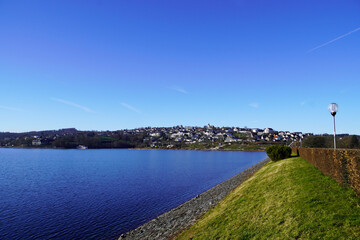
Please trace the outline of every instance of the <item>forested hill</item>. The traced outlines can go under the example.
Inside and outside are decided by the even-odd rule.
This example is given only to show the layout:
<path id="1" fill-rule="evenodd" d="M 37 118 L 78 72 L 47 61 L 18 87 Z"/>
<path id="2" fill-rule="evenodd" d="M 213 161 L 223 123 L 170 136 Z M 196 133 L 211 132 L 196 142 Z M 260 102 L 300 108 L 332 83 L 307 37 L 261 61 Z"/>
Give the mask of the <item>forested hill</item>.
<path id="1" fill-rule="evenodd" d="M 73 128 L 64 128 L 66 129 L 53 130 L 35 131 L 19 133 L 4 132 L 0 132 L 0 140 L 3 140 L 7 138 L 15 138 L 29 136 L 63 136 L 71 134 L 75 134 L 79 132 L 77 129 Z"/>
<path id="2" fill-rule="evenodd" d="M 139 140 L 141 143 L 140 136 L 124 136 L 120 131 L 112 132 L 108 131 L 104 132 L 92 131 L 79 131 L 74 128 L 68 128 L 66 129 L 54 130 L 36 131 L 20 133 L 0 132 L 0 146 L 5 147 L 29 147 L 52 148 L 75 148 L 80 145 L 84 145 L 90 148 L 130 148 L 135 147 L 135 145 Z"/>

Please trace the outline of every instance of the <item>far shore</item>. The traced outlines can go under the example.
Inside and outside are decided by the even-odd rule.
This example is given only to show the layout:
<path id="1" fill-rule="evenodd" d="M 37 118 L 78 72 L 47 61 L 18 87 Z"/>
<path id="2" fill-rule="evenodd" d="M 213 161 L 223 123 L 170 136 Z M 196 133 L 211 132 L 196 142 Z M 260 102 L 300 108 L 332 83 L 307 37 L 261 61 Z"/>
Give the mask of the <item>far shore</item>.
<path id="1" fill-rule="evenodd" d="M 204 149 L 195 149 L 177 148 L 128 148 L 130 149 L 147 150 L 178 150 L 195 151 L 237 151 L 254 152 L 263 152 L 266 150 L 264 149 L 216 149 L 212 148 Z"/>
<path id="2" fill-rule="evenodd" d="M 248 149 L 233 149 L 213 148 L 207 148 L 199 149 L 195 148 L 191 149 L 187 148 L 153 148 L 150 147 L 146 148 L 89 148 L 84 150 L 106 149 L 127 149 L 146 150 L 175 150 L 204 151 L 236 151 L 255 152 L 262 152 L 266 150 L 264 148 Z M 78 150 L 83 150 L 83 149 L 70 148 L 50 147 L 18 147 L 20 146 L 12 147 L 0 146 L 0 148 L 5 149 L 56 149 L 69 150 L 73 149 Z"/>

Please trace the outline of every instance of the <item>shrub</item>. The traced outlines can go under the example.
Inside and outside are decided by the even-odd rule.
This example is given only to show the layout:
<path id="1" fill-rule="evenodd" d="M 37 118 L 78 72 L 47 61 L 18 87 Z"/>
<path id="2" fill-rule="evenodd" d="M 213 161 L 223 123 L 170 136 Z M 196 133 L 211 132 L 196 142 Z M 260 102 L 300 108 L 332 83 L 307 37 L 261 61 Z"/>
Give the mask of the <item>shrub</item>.
<path id="1" fill-rule="evenodd" d="M 266 152 L 269 158 L 273 161 L 277 161 L 283 159 L 288 158 L 292 155 L 291 154 L 292 151 L 290 147 L 275 145 L 273 145 L 266 148 Z"/>

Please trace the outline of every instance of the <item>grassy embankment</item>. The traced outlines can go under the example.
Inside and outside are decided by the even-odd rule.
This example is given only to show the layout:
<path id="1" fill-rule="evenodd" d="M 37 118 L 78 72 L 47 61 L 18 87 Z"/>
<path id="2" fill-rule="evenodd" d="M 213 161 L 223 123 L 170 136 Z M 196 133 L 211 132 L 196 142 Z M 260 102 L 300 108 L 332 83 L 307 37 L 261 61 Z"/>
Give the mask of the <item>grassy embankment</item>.
<path id="1" fill-rule="evenodd" d="M 193 226 L 179 235 L 176 239 L 360 239 L 360 199 L 356 197 L 352 190 L 342 188 L 333 180 L 325 176 L 318 170 L 301 158 L 296 157 L 275 162 L 271 162 L 266 165 L 245 182 L 238 187 L 214 208 L 207 213 Z"/>

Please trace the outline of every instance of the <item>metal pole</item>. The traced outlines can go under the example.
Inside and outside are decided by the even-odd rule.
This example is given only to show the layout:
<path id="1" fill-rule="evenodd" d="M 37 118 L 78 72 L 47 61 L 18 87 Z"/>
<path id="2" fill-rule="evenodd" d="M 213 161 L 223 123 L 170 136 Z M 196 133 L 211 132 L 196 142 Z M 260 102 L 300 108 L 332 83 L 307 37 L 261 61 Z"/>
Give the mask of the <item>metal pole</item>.
<path id="1" fill-rule="evenodd" d="M 333 115 L 333 119 L 334 129 L 334 149 L 336 149 L 336 135 L 335 122 L 335 115 Z"/>

